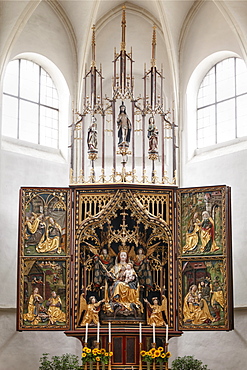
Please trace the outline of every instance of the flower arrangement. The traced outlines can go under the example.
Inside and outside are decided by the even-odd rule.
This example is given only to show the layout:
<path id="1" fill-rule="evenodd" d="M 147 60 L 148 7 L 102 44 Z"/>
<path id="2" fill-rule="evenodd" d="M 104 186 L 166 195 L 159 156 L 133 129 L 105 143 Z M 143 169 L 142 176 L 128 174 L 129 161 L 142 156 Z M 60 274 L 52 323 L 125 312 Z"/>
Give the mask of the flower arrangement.
<path id="1" fill-rule="evenodd" d="M 104 364 L 108 364 L 109 360 L 109 356 L 110 358 L 113 354 L 113 352 L 107 352 L 104 348 L 100 349 L 97 348 L 91 349 L 87 347 L 84 347 L 82 350 L 82 363 L 84 364 L 87 362 L 100 362 Z"/>
<path id="2" fill-rule="evenodd" d="M 140 353 L 142 357 L 142 361 L 147 362 L 147 363 L 150 362 L 150 363 L 154 361 L 160 363 L 167 362 L 170 357 L 171 357 L 171 353 L 169 352 L 165 352 L 163 347 L 158 347 L 160 348 L 153 348 L 148 351 L 141 351 Z"/>

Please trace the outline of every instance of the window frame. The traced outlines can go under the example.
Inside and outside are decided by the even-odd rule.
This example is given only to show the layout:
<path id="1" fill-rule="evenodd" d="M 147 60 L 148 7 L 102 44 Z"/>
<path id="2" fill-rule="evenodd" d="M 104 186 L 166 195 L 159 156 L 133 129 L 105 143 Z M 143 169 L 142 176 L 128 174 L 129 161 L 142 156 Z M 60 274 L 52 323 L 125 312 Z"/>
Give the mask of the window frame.
<path id="1" fill-rule="evenodd" d="M 16 95 L 8 92 L 3 91 L 3 96 L 8 96 L 8 97 L 16 99 L 17 103 L 17 120 L 16 135 L 15 137 L 7 136 L 5 137 L 12 139 L 20 140 L 21 126 L 21 116 L 20 114 L 21 102 L 25 102 L 30 103 L 37 107 L 37 141 L 27 140 L 28 143 L 53 149 L 59 149 L 60 144 L 59 135 L 60 125 L 59 118 L 60 114 L 59 105 L 59 93 L 56 85 L 51 75 L 42 65 L 35 61 L 23 57 L 19 57 L 8 62 L 18 61 L 17 69 L 18 69 L 17 93 Z M 21 65 L 22 61 L 27 61 L 32 63 L 38 67 L 38 97 L 37 101 L 26 98 L 21 94 L 21 84 L 22 80 L 21 69 Z M 56 124 L 57 122 L 56 135 L 56 145 L 50 145 L 41 142 L 41 112 L 42 108 L 47 108 L 57 113 L 57 117 Z M 53 106 L 45 104 L 41 102 L 41 87 L 42 71 L 48 75 L 56 91 L 58 103 L 58 107 Z"/>
<path id="2" fill-rule="evenodd" d="M 214 64 L 202 78 L 198 88 L 196 99 L 196 151 L 206 150 L 211 147 L 216 146 L 226 145 L 231 143 L 237 139 L 241 139 L 247 135 L 238 136 L 238 117 L 237 112 L 238 108 L 238 104 L 237 100 L 245 95 L 247 98 L 247 89 L 241 93 L 237 93 L 237 59 L 244 61 L 243 59 L 237 56 L 229 56 L 220 60 Z M 217 78 L 217 69 L 220 64 L 225 61 L 233 58 L 234 67 L 233 65 L 234 87 L 234 94 L 229 97 L 221 99 L 218 99 L 217 94 L 218 87 Z M 221 104 L 233 101 L 234 103 L 234 107 L 233 111 L 234 119 L 234 136 L 226 140 L 219 140 L 219 108 Z M 215 141 L 208 145 L 200 145 L 199 142 L 199 112 L 214 107 L 214 135 L 212 135 Z M 214 74 L 213 78 L 214 80 L 214 98 L 213 102 L 199 106 L 199 94 L 203 84 L 205 80 L 209 75 L 212 70 Z M 205 130 L 205 125 L 201 128 Z"/>

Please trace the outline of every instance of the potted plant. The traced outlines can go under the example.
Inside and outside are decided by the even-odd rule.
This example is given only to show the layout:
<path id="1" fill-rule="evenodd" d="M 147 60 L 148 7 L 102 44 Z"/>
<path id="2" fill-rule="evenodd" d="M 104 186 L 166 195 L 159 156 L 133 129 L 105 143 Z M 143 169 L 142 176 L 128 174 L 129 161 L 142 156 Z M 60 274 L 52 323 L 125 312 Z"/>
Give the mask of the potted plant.
<path id="1" fill-rule="evenodd" d="M 106 366 L 104 365 L 109 363 L 109 359 L 113 354 L 113 352 L 107 352 L 104 348 L 100 349 L 97 348 L 91 349 L 87 347 L 84 347 L 82 350 L 82 362 L 83 366 L 87 361 L 89 364 L 90 369 L 93 369 L 93 364 L 94 362 L 98 363 L 97 362 L 101 363 L 102 369 L 106 368 L 104 367 Z"/>
<path id="2" fill-rule="evenodd" d="M 171 355 L 170 352 L 165 352 L 164 348 L 162 347 L 158 347 L 160 348 L 153 348 L 148 351 L 141 351 L 142 361 L 146 362 L 147 364 L 147 368 L 150 369 L 150 366 L 154 361 L 160 365 L 160 368 L 162 368 L 164 363 L 167 362 Z"/>
<path id="3" fill-rule="evenodd" d="M 78 356 L 70 354 L 64 354 L 61 356 L 52 356 L 50 360 L 48 357 L 49 353 L 44 353 L 40 359 L 40 363 L 39 370 L 78 370 L 82 368 L 79 364 L 79 360 Z"/>
<path id="4" fill-rule="evenodd" d="M 171 370 L 209 370 L 207 366 L 202 363 L 203 362 L 199 360 L 194 358 L 194 356 L 182 356 L 184 357 L 179 357 L 172 362 Z"/>

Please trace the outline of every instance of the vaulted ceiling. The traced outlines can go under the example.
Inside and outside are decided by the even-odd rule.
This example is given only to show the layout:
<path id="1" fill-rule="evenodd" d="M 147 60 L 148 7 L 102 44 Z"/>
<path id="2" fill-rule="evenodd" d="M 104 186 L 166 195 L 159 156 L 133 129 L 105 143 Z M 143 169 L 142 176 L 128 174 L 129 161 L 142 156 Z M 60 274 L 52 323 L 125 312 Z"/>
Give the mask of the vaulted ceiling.
<path id="1" fill-rule="evenodd" d="M 217 51 L 217 39 L 222 40 L 227 28 L 236 43 L 236 39 L 242 58 L 246 58 L 247 52 L 247 1 L 226 1 L 204 0 L 191 1 L 187 0 L 153 0 L 145 1 L 135 0 L 131 1 L 111 0 L 44 0 L 10 1 L 0 1 L 0 51 L 1 55 L 0 64 L 0 74 L 3 70 L 9 59 L 29 48 L 33 52 L 45 53 L 46 48 L 50 49 L 47 55 L 62 71 L 65 75 L 74 74 L 76 83 L 82 81 L 85 65 L 90 59 L 90 53 L 92 33 L 92 24 L 96 25 L 96 35 L 97 51 L 100 55 L 99 62 L 104 61 L 105 54 L 112 57 L 114 46 L 118 48 L 121 35 L 121 15 L 123 4 L 126 8 L 127 24 L 127 43 L 135 52 L 134 59 L 142 63 L 150 62 L 152 25 L 156 23 L 159 45 L 163 53 L 159 59 L 164 63 L 169 89 L 178 92 L 179 78 L 181 74 L 181 59 L 185 58 L 192 68 L 207 55 L 202 55 L 196 59 L 197 49 L 201 51 L 206 42 L 209 45 L 216 44 L 209 53 Z M 227 35 L 225 50 L 232 50 L 229 46 L 230 39 Z M 57 50 L 65 57 L 63 61 Z M 36 52 L 35 43 L 40 47 Z M 64 41 L 66 35 L 68 42 Z M 146 34 L 146 40 L 142 35 Z M 104 72 L 107 76 L 104 64 Z"/>

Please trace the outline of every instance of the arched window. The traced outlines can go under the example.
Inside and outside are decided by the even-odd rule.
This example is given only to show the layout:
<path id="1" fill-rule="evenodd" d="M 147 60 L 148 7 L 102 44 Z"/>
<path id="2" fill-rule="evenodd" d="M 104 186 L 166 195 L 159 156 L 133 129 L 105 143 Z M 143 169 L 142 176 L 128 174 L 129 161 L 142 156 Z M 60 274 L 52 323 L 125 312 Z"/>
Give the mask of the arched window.
<path id="1" fill-rule="evenodd" d="M 247 69 L 244 61 L 238 58 L 233 57 L 224 60 L 216 64 L 205 76 L 200 86 L 197 99 L 197 148 L 202 148 L 232 140 L 240 137 L 247 136 Z"/>
<path id="2" fill-rule="evenodd" d="M 39 65 L 29 60 L 23 59 L 18 59 L 12 61 L 8 64 L 4 80 L 3 89 L 3 123 L 2 134 L 5 136 L 57 149 L 59 146 L 59 103 L 57 90 L 49 74 Z"/>

